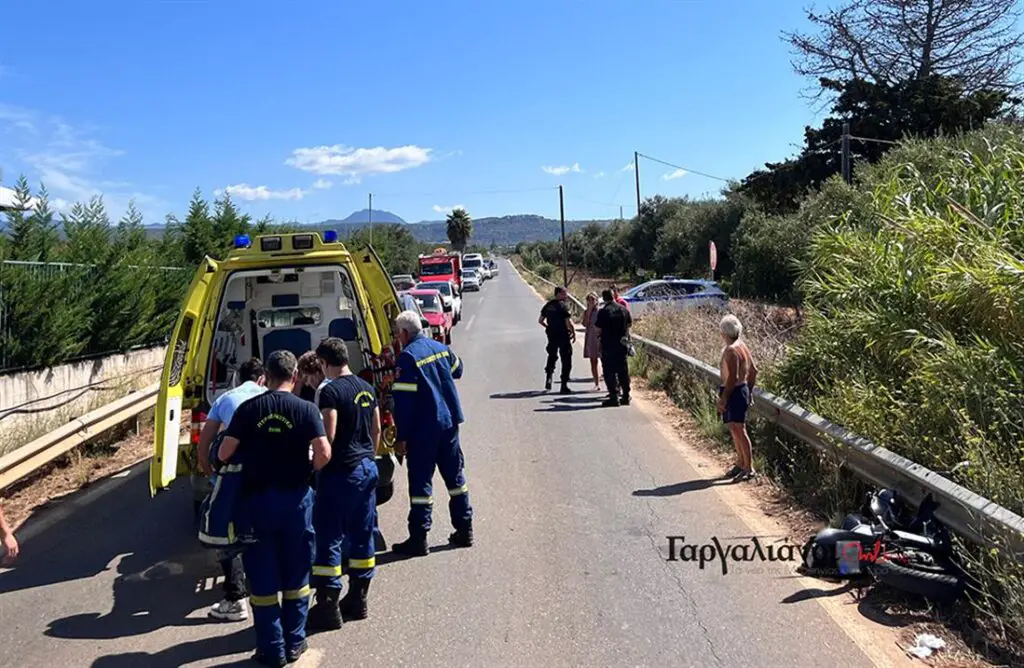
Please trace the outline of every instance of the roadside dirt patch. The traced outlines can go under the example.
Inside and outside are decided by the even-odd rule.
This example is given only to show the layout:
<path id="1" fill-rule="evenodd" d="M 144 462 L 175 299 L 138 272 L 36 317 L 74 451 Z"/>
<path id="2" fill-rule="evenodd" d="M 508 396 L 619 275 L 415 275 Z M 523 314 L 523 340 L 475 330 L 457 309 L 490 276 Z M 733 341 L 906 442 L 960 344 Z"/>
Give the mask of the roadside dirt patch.
<path id="1" fill-rule="evenodd" d="M 31 476 L 10 487 L 3 492 L 2 501 L 4 514 L 15 531 L 37 508 L 69 494 L 86 488 L 95 482 L 128 468 L 152 456 L 154 437 L 152 410 L 139 416 L 138 424 L 131 422 L 100 437 L 93 442 L 77 449 Z M 185 415 L 182 425 L 186 424 L 190 417 Z"/>

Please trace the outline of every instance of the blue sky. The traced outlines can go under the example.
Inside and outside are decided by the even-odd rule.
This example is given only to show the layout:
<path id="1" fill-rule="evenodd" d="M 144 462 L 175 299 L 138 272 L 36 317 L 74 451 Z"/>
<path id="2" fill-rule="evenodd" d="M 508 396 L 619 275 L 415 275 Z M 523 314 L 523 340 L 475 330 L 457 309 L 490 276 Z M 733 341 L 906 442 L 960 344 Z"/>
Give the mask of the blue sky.
<path id="1" fill-rule="evenodd" d="M 9 27 L 0 43 L 0 164 L 7 187 L 23 172 L 36 185 L 41 179 L 63 204 L 101 191 L 115 216 L 135 197 L 150 223 L 183 212 L 196 185 L 210 197 L 226 188 L 248 213 L 308 221 L 347 216 L 374 195 L 374 208 L 388 209 L 410 221 L 441 218 L 443 209 L 462 204 L 475 217 L 522 212 L 558 217 L 557 185 L 564 185 L 567 218 L 606 218 L 636 211 L 630 162 L 634 150 L 719 177 L 741 177 L 762 163 L 792 154 L 805 126 L 821 117 L 799 94 L 806 82 L 793 75 L 780 30 L 805 27 L 801 0 L 521 0 L 513 2 L 286 0 L 36 0 L 6 3 L 0 18 Z M 667 180 L 673 169 L 640 159 L 643 195 L 716 194 L 722 183 L 692 173 Z"/>

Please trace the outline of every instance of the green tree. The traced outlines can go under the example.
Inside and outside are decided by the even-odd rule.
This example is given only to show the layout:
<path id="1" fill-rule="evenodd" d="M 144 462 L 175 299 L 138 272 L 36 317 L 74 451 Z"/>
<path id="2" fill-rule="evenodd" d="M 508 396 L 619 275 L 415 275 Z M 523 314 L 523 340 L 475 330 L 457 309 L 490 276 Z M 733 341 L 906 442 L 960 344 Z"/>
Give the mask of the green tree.
<path id="1" fill-rule="evenodd" d="M 32 195 L 27 179 L 22 174 L 15 184 L 13 208 L 6 211 L 6 234 L 9 240 L 8 252 L 11 259 L 16 260 L 31 261 L 38 260 L 39 256 L 35 223 L 28 211 L 30 210 Z"/>
<path id="2" fill-rule="evenodd" d="M 830 116 L 824 120 L 820 128 L 805 128 L 804 149 L 799 156 L 779 163 L 767 163 L 765 170 L 757 170 L 745 178 L 735 189 L 749 196 L 768 213 L 788 214 L 796 212 L 802 199 L 822 185 L 828 178 L 841 171 L 840 145 L 843 122 L 849 122 L 852 134 L 872 141 L 855 140 L 850 144 L 854 165 L 877 162 L 894 144 L 907 136 L 928 137 L 951 135 L 983 127 L 986 123 L 1003 115 L 1017 101 L 1004 92 L 989 90 L 969 92 L 958 79 L 934 75 L 923 79 L 909 80 L 892 84 L 880 84 L 861 79 L 846 81 L 821 80 L 825 89 L 838 93 Z"/>
<path id="3" fill-rule="evenodd" d="M 251 225 L 251 218 L 248 214 L 244 214 L 239 211 L 231 199 L 229 194 L 225 193 L 222 197 L 215 201 L 212 223 L 213 234 L 215 242 L 214 246 L 222 254 L 229 250 L 233 245 L 235 236 L 248 233 Z"/>
<path id="4" fill-rule="evenodd" d="M 115 243 L 119 253 L 126 254 L 133 252 L 143 247 L 146 241 L 145 229 L 143 223 L 143 216 L 133 199 L 129 201 L 128 208 L 118 223 L 115 233 Z"/>
<path id="5" fill-rule="evenodd" d="M 215 229 L 208 202 L 203 198 L 201 190 L 197 187 L 194 192 L 185 219 L 180 227 L 181 231 L 184 259 L 189 266 L 197 266 L 207 254 L 215 255 L 217 247 Z"/>
<path id="6" fill-rule="evenodd" d="M 473 227 L 472 220 L 466 210 L 458 208 L 449 213 L 446 221 L 448 238 L 455 250 L 462 251 L 467 245 L 472 235 Z"/>

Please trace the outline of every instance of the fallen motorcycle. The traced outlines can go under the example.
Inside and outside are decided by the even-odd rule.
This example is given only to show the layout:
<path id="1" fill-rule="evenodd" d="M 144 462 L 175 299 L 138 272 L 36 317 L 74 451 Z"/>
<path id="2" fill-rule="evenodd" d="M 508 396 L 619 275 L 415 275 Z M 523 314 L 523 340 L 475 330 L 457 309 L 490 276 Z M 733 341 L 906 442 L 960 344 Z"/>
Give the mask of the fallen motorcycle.
<path id="1" fill-rule="evenodd" d="M 803 570 L 806 574 L 825 578 L 858 579 L 870 576 L 872 580 L 904 592 L 916 594 L 937 601 L 949 601 L 960 597 L 964 593 L 966 577 L 956 558 L 948 530 L 934 515 L 939 505 L 931 494 L 927 495 L 914 515 L 908 519 L 909 513 L 902 495 L 894 490 L 882 489 L 868 494 L 860 512 L 847 515 L 840 527 L 825 527 L 803 547 Z M 951 472 L 968 464 L 962 461 Z"/>

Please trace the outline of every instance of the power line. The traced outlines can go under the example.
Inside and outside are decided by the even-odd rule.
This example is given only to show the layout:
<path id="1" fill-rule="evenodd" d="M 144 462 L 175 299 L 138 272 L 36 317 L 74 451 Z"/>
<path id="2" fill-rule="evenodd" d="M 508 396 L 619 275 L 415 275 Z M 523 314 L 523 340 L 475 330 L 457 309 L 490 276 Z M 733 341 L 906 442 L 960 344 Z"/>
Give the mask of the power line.
<path id="1" fill-rule="evenodd" d="M 728 183 L 736 179 L 727 179 L 691 169 L 640 153 L 637 153 L 638 156 L 676 169 L 683 170 L 684 172 L 691 173 Z"/>
<path id="2" fill-rule="evenodd" d="M 878 143 L 892 145 L 899 145 L 900 142 L 888 140 L 867 138 L 856 136 L 850 135 L 850 139 L 868 142 Z"/>

